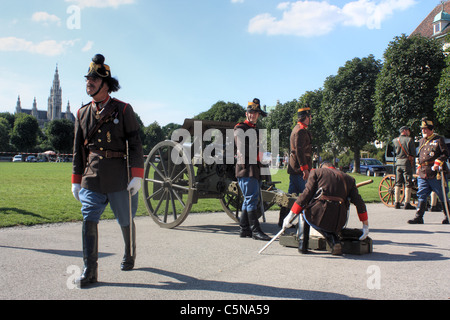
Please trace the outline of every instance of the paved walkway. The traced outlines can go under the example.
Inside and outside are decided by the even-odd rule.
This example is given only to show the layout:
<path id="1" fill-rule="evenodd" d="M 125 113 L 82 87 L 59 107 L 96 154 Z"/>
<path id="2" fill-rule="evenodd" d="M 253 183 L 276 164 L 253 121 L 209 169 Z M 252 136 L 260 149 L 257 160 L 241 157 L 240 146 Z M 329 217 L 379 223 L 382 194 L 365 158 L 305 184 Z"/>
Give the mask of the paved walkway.
<path id="1" fill-rule="evenodd" d="M 121 272 L 119 267 L 123 251 L 123 242 L 120 229 L 115 221 L 102 221 L 99 228 L 99 279 L 100 283 L 86 291 L 71 287 L 71 280 L 76 277 L 82 265 L 81 240 L 81 223 L 72 223 L 24 228 L 0 229 L 0 299 L 89 300 L 105 299 L 214 300 L 358 299 L 427 299 L 450 300 L 450 225 L 442 225 L 443 213 L 426 213 L 424 225 L 409 225 L 405 222 L 414 215 L 414 211 L 395 210 L 380 204 L 368 204 L 371 235 L 374 242 L 374 253 L 362 256 L 348 255 L 337 257 L 319 251 L 308 255 L 299 255 L 296 249 L 283 247 L 277 241 L 262 254 L 257 253 L 266 243 L 249 239 L 240 239 L 237 234 L 238 228 L 225 213 L 203 214 L 191 214 L 181 226 L 173 230 L 161 229 L 148 217 L 136 218 L 138 249 L 138 257 L 135 270 L 131 272 Z M 276 224 L 278 212 L 268 212 L 263 229 L 274 236 L 279 230 Z M 349 227 L 362 227 L 352 206 Z"/>

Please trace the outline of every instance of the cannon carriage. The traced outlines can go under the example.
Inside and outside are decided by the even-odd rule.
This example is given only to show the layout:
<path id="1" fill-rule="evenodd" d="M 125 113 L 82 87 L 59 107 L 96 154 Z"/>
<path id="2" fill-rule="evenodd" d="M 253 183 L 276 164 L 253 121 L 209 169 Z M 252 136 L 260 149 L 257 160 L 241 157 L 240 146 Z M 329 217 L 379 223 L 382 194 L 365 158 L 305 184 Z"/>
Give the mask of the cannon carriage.
<path id="1" fill-rule="evenodd" d="M 196 121 L 192 119 L 186 119 L 182 127 L 172 136 L 173 140 L 162 141 L 151 150 L 146 161 L 143 185 L 143 193 L 145 205 L 150 216 L 160 227 L 172 229 L 182 224 L 189 214 L 193 205 L 201 199 L 218 199 L 225 213 L 233 220 L 238 222 L 243 198 L 235 176 L 235 156 L 233 132 L 235 123 L 229 122 L 205 121 Z M 276 204 L 282 207 L 291 207 L 296 199 L 296 195 L 289 195 L 276 188 L 277 183 L 271 181 L 271 176 L 267 175 L 262 179 L 261 196 L 261 213 L 264 217 L 264 212 Z"/>

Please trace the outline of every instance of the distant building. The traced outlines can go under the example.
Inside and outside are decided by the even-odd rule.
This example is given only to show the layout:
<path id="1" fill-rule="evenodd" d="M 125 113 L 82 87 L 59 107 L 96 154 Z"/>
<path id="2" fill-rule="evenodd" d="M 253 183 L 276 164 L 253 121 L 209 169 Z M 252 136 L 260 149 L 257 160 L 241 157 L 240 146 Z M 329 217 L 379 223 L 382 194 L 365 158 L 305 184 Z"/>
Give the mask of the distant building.
<path id="1" fill-rule="evenodd" d="M 61 90 L 58 68 L 57 66 L 52 86 L 50 90 L 50 95 L 48 99 L 48 106 L 47 111 L 38 110 L 37 105 L 36 98 L 34 98 L 32 109 L 23 109 L 19 95 L 18 99 L 15 112 L 16 114 L 23 113 L 31 115 L 37 119 L 40 127 L 44 127 L 45 123 L 55 120 L 63 119 L 67 119 L 75 123 L 75 118 L 70 109 L 70 103 L 67 104 L 66 112 L 62 112 L 62 88 Z"/>
<path id="2" fill-rule="evenodd" d="M 450 34 L 450 14 L 447 12 L 450 12 L 450 0 L 444 0 L 441 4 L 437 5 L 419 25 L 411 34 L 411 36 L 416 35 L 421 35 L 428 38 L 433 39 L 437 39 L 441 41 L 444 49 L 448 48 L 450 45 L 445 39 L 448 34 Z"/>

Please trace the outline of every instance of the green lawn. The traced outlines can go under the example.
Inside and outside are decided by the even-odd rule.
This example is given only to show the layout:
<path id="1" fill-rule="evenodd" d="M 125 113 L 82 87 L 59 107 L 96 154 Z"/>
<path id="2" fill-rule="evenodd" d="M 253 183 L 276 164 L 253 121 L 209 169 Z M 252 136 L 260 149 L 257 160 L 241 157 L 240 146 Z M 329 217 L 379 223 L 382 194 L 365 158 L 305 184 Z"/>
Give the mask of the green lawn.
<path id="1" fill-rule="evenodd" d="M 0 163 L 0 227 L 8 227 L 20 225 L 31 226 L 31 225 L 62 222 L 78 221 L 82 219 L 79 202 L 74 199 L 71 192 L 71 163 Z M 210 212 L 223 211 L 218 199 L 200 199 L 198 204 L 193 205 L 191 212 Z M 382 178 L 376 176 L 374 184 L 360 188 L 360 193 L 366 202 L 379 202 L 378 191 L 378 186 Z M 289 177 L 285 170 L 280 170 L 272 177 L 273 181 L 281 181 L 277 188 L 287 192 L 289 181 Z M 138 212 L 138 216 L 147 215 L 146 208 L 141 196 Z M 112 211 L 108 207 L 103 216 L 104 220 L 114 218 Z M 369 180 L 366 176 L 352 174 L 358 182 Z"/>

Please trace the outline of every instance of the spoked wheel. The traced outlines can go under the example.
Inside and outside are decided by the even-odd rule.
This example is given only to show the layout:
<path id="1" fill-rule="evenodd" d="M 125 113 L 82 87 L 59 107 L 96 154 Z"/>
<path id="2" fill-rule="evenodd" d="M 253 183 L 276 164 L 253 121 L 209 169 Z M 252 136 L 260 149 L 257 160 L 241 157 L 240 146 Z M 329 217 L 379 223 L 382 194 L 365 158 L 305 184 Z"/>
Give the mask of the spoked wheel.
<path id="1" fill-rule="evenodd" d="M 179 226 L 186 218 L 192 208 L 195 190 L 194 185 L 195 179 L 193 167 L 188 156 L 180 145 L 172 141 L 164 141 L 155 146 L 150 153 L 146 162 L 143 188 L 144 200 L 148 211 L 153 220 L 161 227 L 170 229 Z"/>
<path id="2" fill-rule="evenodd" d="M 384 179 L 380 182 L 379 189 L 379 195 L 380 199 L 386 206 L 390 207 L 394 207 L 395 205 L 395 175 L 388 175 L 384 177 Z M 404 196 L 404 186 L 401 191 L 400 202 L 403 202 Z"/>
<path id="3" fill-rule="evenodd" d="M 243 196 L 238 184 L 236 182 L 234 193 L 226 193 L 220 198 L 220 202 L 226 214 L 235 222 L 239 223 L 240 219 L 241 209 L 243 202 Z M 273 205 L 273 203 L 263 202 L 264 208 L 264 212 L 268 211 Z M 258 219 L 263 215 L 262 212 L 258 211 Z"/>
<path id="4" fill-rule="evenodd" d="M 228 194 L 224 194 L 222 198 L 220 198 L 220 202 L 226 214 L 234 221 L 238 223 L 239 223 L 239 218 L 242 205 L 243 201 L 243 198 L 242 194 L 239 189 L 239 187 L 236 183 L 236 189 L 237 187 L 236 193 L 238 192 L 238 194 Z"/>

